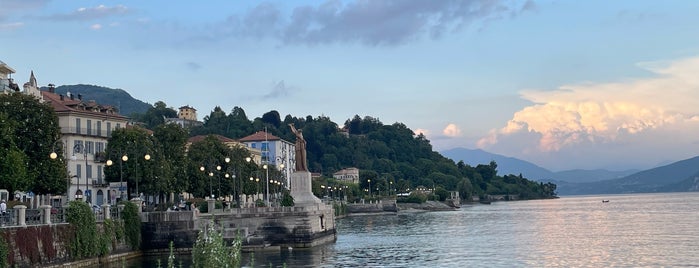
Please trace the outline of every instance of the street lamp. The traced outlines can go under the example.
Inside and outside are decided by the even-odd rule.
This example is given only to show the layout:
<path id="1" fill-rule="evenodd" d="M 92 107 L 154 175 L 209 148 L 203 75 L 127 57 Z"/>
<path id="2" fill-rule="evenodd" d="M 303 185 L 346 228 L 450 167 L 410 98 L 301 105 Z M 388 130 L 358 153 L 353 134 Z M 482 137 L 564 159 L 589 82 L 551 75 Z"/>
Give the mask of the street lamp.
<path id="1" fill-rule="evenodd" d="M 137 176 L 136 181 L 136 191 L 137 199 L 135 200 L 142 200 L 140 199 L 141 195 L 139 189 L 139 180 L 140 180 Z M 145 154 L 144 156 L 144 160 L 149 161 L 151 158 L 152 157 L 148 154 Z M 142 178 L 144 175 L 145 174 L 141 174 Z"/>
<path id="2" fill-rule="evenodd" d="M 210 179 L 210 184 L 209 182 L 210 188 L 210 196 L 213 200 L 214 196 L 212 189 L 212 181 L 213 173 L 211 170 L 208 174 Z M 200 171 L 205 172 L 206 168 L 204 166 L 200 166 Z"/>
<path id="3" fill-rule="evenodd" d="M 80 154 L 81 153 L 83 154 L 85 163 L 85 181 L 86 185 L 84 195 L 80 189 L 80 177 L 78 177 L 78 191 L 76 191 L 76 194 L 75 199 L 82 199 L 83 195 L 87 196 L 89 192 L 88 180 L 87 176 L 88 166 L 87 156 L 88 154 L 87 149 L 84 144 L 80 143 L 77 143 L 74 145 L 72 159 L 75 160 L 76 158 L 76 153 Z M 86 198 L 86 202 L 91 203 L 91 194 L 89 199 Z"/>
<path id="4" fill-rule="evenodd" d="M 265 199 L 265 203 L 268 207 L 269 205 L 269 173 L 268 164 L 264 164 L 263 167 L 264 170 L 265 168 L 266 176 L 266 186 Z"/>
<path id="5" fill-rule="evenodd" d="M 369 195 L 371 199 L 371 194 L 372 196 L 371 191 L 371 179 L 366 180 L 368 181 L 369 187 Z"/>
<path id="6" fill-rule="evenodd" d="M 120 173 L 120 184 L 119 188 L 120 194 L 120 200 L 124 200 L 124 195 L 123 176 L 123 163 L 127 161 L 128 161 L 128 157 L 125 153 L 124 155 L 122 155 L 120 163 L 119 161 Z M 113 161 L 110 159 L 109 158 L 106 162 L 107 167 L 108 166 L 112 166 L 113 165 Z"/>

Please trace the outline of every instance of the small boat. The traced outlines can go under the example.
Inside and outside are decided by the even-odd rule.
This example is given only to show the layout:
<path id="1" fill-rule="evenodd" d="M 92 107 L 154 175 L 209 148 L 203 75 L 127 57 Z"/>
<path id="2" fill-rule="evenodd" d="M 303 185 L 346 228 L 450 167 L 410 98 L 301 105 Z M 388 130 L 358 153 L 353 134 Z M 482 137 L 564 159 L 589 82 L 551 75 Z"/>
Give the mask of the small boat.
<path id="1" fill-rule="evenodd" d="M 608 200 L 602 200 L 603 203 L 607 203 L 610 201 Z"/>

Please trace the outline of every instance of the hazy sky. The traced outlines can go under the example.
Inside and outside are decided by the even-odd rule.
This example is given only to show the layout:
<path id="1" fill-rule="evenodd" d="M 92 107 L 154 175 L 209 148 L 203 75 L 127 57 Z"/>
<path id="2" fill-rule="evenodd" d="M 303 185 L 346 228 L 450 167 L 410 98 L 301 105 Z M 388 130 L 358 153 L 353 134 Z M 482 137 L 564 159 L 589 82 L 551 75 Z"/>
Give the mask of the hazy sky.
<path id="1" fill-rule="evenodd" d="M 40 85 L 91 84 L 124 89 L 134 97 L 150 103 L 162 100 L 174 109 L 187 104 L 198 109 L 200 120 L 217 105 L 229 113 L 235 105 L 244 108 L 251 119 L 271 110 L 300 117 L 326 115 L 339 124 L 355 115 L 376 117 L 386 124 L 400 122 L 427 135 L 437 151 L 457 147 L 475 148 L 524 159 L 553 170 L 580 168 L 647 168 L 699 154 L 699 1 L 498 1 L 400 0 L 352 1 L 101 1 L 0 0 L 0 59 L 18 71 L 13 77 L 22 85 L 34 70 Z"/>

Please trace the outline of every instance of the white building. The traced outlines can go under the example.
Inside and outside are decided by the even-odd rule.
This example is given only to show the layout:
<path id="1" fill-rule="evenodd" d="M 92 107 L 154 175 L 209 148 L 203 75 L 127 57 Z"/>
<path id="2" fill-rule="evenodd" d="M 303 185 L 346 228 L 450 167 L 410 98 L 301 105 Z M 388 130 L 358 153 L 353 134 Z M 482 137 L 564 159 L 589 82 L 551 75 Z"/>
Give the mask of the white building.
<path id="1" fill-rule="evenodd" d="M 336 180 L 358 184 L 359 182 L 359 171 L 357 168 L 351 167 L 353 168 L 346 168 L 341 170 L 334 173 L 333 176 Z"/>
<path id="2" fill-rule="evenodd" d="M 261 164 L 267 164 L 276 166 L 284 175 L 287 181 L 286 188 L 289 188 L 291 175 L 295 170 L 294 159 L 295 161 L 295 144 L 263 131 L 259 131 L 241 139 L 238 141 L 253 149 L 257 149 L 261 151 Z"/>
<path id="3" fill-rule="evenodd" d="M 105 180 L 104 169 L 106 159 L 104 153 L 108 139 L 111 135 L 113 130 L 127 126 L 128 118 L 119 114 L 113 106 L 98 105 L 95 101 L 84 101 L 81 95 L 76 96 L 69 93 L 64 96 L 55 93 L 52 86 L 48 91 L 41 91 L 43 99 L 53 107 L 58 117 L 67 165 L 70 182 L 67 196 L 69 200 L 82 199 L 95 205 L 100 205 L 106 203 L 115 204 L 119 195 L 119 184 L 110 184 Z M 36 83 L 35 79 L 30 83 Z"/>

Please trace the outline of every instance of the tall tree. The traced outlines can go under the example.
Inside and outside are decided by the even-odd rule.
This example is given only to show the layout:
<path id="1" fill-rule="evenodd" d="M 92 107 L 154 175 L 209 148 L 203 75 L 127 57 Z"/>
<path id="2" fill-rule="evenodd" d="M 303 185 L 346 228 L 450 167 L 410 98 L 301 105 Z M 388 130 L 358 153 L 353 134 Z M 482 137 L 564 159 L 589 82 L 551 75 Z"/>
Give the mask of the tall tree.
<path id="1" fill-rule="evenodd" d="M 117 129 L 112 132 L 112 136 L 108 141 L 106 150 L 107 154 L 113 162 L 121 161 L 120 156 L 126 155 L 129 159 L 121 163 L 108 166 L 105 170 L 105 174 L 108 181 L 114 182 L 118 182 L 122 181 L 127 182 L 129 197 L 134 197 L 138 196 L 138 192 L 142 192 L 140 186 L 141 182 L 151 180 L 156 174 L 153 169 L 156 165 L 155 161 L 160 161 L 155 157 L 159 156 L 151 136 L 146 130 L 138 127 L 124 128 Z"/>
<path id="2" fill-rule="evenodd" d="M 10 139 L 6 138 L 4 142 L 8 147 L 3 147 L 6 153 L 3 160 L 8 160 L 3 165 L 3 169 L 0 173 L 9 174 L 15 174 L 13 179 L 0 180 L 0 187 L 14 190 L 31 191 L 37 194 L 61 194 L 65 192 L 67 187 L 67 171 L 63 157 L 62 148 L 57 145 L 61 136 L 57 116 L 52 108 L 48 104 L 42 103 L 34 97 L 20 93 L 11 93 L 9 94 L 0 94 L 0 114 L 4 114 L 0 119 L 8 122 L 6 127 L 1 127 L 5 133 L 12 133 Z M 48 158 L 51 152 L 57 152 L 57 160 Z M 20 167 L 16 164 L 24 162 Z"/>

